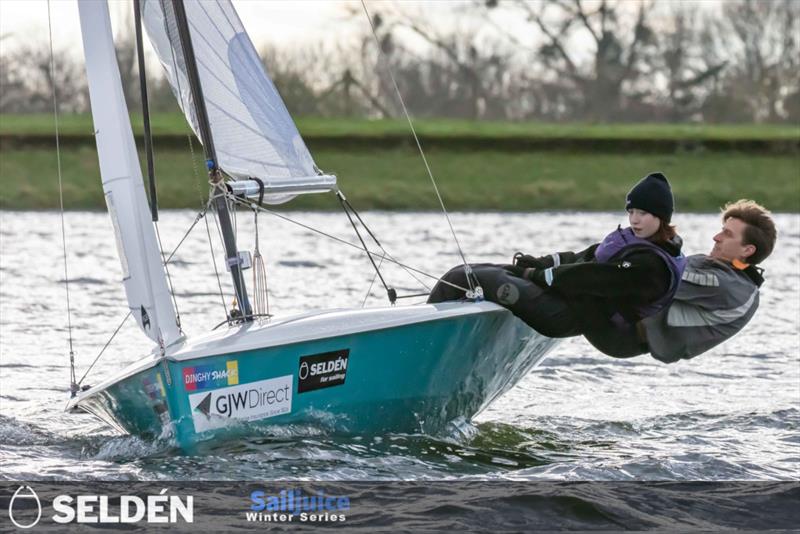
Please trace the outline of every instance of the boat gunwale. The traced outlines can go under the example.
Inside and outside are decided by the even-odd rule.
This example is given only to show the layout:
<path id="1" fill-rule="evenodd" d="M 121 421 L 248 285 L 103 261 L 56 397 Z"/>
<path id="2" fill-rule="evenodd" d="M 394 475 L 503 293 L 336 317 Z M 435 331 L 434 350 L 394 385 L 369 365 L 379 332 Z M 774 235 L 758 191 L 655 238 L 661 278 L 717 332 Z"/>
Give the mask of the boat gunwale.
<path id="1" fill-rule="evenodd" d="M 369 332 L 374 332 L 416 324 L 420 324 L 473 315 L 503 312 L 512 313 L 505 308 L 489 301 L 470 302 L 466 301 L 451 301 L 427 305 L 435 307 L 436 311 L 421 317 L 417 315 L 418 321 L 411 316 L 389 324 L 377 324 L 375 328 L 347 329 L 333 335 L 325 335 L 321 333 L 312 333 L 306 338 L 242 348 L 238 347 L 229 354 L 236 354 L 251 350 L 281 346 L 288 346 L 310 341 Z M 169 353 L 163 356 L 152 353 L 133 362 L 117 373 L 86 390 L 77 393 L 75 397 L 69 399 L 64 412 L 73 412 L 78 409 L 91 413 L 80 406 L 82 402 L 118 383 L 139 373 L 150 369 L 163 362 L 183 362 L 188 360 L 209 358 L 226 354 L 225 352 L 199 351 L 194 353 L 190 352 L 179 357 Z M 417 305 L 399 307 L 388 307 L 360 309 L 346 308 L 322 310 L 302 313 L 288 317 L 279 323 L 262 325 L 256 332 L 272 327 L 278 327 L 297 320 L 307 319 L 333 313 L 345 311 L 377 311 L 404 310 Z M 230 327 L 227 334 L 232 336 L 241 331 L 242 327 Z M 218 339 L 226 339 L 226 335 Z"/>

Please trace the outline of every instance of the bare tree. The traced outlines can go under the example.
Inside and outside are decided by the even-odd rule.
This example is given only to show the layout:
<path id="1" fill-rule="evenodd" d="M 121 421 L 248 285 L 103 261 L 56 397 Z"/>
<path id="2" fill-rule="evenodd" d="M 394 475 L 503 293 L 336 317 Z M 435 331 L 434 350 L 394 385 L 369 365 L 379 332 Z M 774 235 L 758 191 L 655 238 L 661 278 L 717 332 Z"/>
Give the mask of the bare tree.
<path id="1" fill-rule="evenodd" d="M 412 11 L 402 4 L 383 4 L 380 12 L 373 14 L 372 22 L 376 35 L 366 31 L 361 42 L 361 79 L 376 82 L 369 94 L 378 96 L 384 108 L 400 112 L 390 74 L 393 73 L 407 107 L 416 115 L 431 116 L 439 115 L 472 118 L 506 118 L 506 97 L 509 90 L 506 62 L 510 51 L 498 42 L 479 37 L 476 28 L 480 22 L 472 13 L 458 14 L 454 8 L 451 14 L 455 23 L 446 29 L 432 25 L 428 13 Z M 357 18 L 364 15 L 354 10 L 352 15 Z"/>
<path id="2" fill-rule="evenodd" d="M 2 73 L 2 98 L 0 98 L 0 113 L 48 112 L 53 112 L 53 90 L 57 91 L 60 112 L 85 112 L 88 107 L 88 91 L 82 66 L 75 61 L 71 53 L 65 49 L 55 49 L 53 53 L 54 73 L 51 68 L 51 55 L 49 46 L 45 41 L 29 42 L 10 50 L 3 46 Z"/>
<path id="3" fill-rule="evenodd" d="M 122 82 L 123 93 L 129 110 L 141 110 L 141 91 L 140 86 L 133 9 L 131 1 L 115 4 L 118 23 L 114 43 L 116 56 Z"/>
<path id="4" fill-rule="evenodd" d="M 748 104 L 751 118 L 757 121 L 776 121 L 786 116 L 785 101 L 789 96 L 798 94 L 800 84 L 800 3 L 793 0 L 758 1 L 754 0 L 738 0 L 725 2 L 722 7 L 720 30 L 730 37 L 726 43 L 732 62 L 727 82 L 728 88 L 742 95 Z"/>
<path id="5" fill-rule="evenodd" d="M 564 88 L 576 91 L 582 102 L 581 115 L 594 120 L 611 120 L 618 116 L 623 107 L 626 87 L 636 82 L 653 53 L 656 42 L 648 17 L 651 10 L 651 4 L 642 0 L 631 2 L 604 0 L 589 3 L 581 0 L 547 0 L 535 3 L 521 1 L 505 2 L 491 0 L 485 5 L 490 9 L 511 9 L 517 11 L 542 37 L 542 43 L 538 48 L 538 58 L 551 74 L 562 82 Z M 573 43 L 586 43 L 579 47 Z"/>
<path id="6" fill-rule="evenodd" d="M 660 106 L 667 112 L 664 118 L 674 122 L 698 119 L 704 104 L 719 85 L 719 81 L 730 60 L 720 54 L 719 34 L 713 20 L 713 15 L 708 13 L 699 13 L 694 7 L 681 4 L 671 4 L 662 20 L 664 30 L 659 39 L 659 51 L 652 64 L 652 71 L 665 77 L 666 89 L 661 96 L 665 105 Z M 651 82 L 658 82 L 658 78 L 651 78 Z"/>

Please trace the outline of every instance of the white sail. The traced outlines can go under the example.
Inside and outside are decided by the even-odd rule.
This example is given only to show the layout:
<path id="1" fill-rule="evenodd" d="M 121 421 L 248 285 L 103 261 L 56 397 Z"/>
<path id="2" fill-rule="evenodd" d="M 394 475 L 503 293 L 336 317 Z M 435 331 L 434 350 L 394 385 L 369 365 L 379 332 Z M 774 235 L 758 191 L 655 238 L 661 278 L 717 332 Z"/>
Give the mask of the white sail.
<path id="1" fill-rule="evenodd" d="M 122 90 L 121 79 L 116 58 L 107 3 L 89 0 L 80 0 L 79 5 L 80 20 L 90 97 L 102 182 L 122 266 L 123 280 L 130 310 L 145 334 L 158 343 L 169 345 L 181 336 L 166 279 L 148 205 L 131 125 Z"/>
<path id="2" fill-rule="evenodd" d="M 196 62 L 217 156 L 219 167 L 236 180 L 246 180 L 254 176 L 264 182 L 268 202 L 277 203 L 286 201 L 299 193 L 329 191 L 336 186 L 336 177 L 320 173 L 272 81 L 267 75 L 256 51 L 237 14 L 229 0 L 184 2 Z M 171 0 L 146 0 L 141 3 L 143 25 L 166 73 L 167 78 L 190 125 L 200 137 Z"/>

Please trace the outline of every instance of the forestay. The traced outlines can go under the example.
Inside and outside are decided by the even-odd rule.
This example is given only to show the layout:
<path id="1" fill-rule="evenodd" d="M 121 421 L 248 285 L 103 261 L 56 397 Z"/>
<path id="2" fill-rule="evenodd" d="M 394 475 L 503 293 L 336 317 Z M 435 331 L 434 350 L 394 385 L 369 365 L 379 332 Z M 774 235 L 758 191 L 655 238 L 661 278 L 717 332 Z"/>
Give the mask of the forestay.
<path id="1" fill-rule="evenodd" d="M 184 6 L 189 24 L 194 52 L 217 155 L 217 165 L 235 180 L 245 180 L 254 177 L 264 181 L 267 203 L 285 202 L 300 193 L 329 191 L 337 185 L 335 176 L 322 174 L 317 167 L 274 85 L 266 73 L 258 55 L 238 16 L 229 0 L 218 0 L 213 2 L 201 1 L 185 2 Z M 141 3 L 143 22 L 149 38 L 161 62 L 173 91 L 191 127 L 200 137 L 171 0 L 146 0 Z"/>

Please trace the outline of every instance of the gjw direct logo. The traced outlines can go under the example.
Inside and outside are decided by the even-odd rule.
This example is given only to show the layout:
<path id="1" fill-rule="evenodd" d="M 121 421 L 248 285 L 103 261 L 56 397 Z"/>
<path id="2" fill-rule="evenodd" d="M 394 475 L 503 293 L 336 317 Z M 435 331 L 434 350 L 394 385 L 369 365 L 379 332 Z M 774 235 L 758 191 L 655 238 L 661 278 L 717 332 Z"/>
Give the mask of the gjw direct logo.
<path id="1" fill-rule="evenodd" d="M 110 497 L 106 495 L 72 495 L 64 494 L 56 496 L 51 503 L 53 513 L 48 515 L 52 521 L 59 524 L 78 523 L 113 524 L 129 524 L 144 521 L 148 523 L 176 523 L 180 522 L 193 523 L 194 515 L 194 505 L 193 496 L 182 497 L 174 495 L 167 495 L 167 489 L 163 489 L 159 494 L 143 496 L 131 495 L 122 495 L 118 497 Z M 13 495 L 8 506 L 9 519 L 17 528 L 28 529 L 38 524 L 46 510 L 38 494 L 29 486 L 20 486 Z"/>

